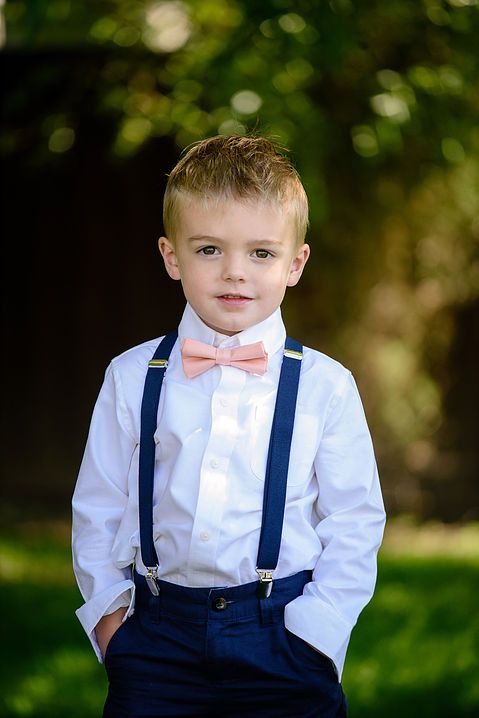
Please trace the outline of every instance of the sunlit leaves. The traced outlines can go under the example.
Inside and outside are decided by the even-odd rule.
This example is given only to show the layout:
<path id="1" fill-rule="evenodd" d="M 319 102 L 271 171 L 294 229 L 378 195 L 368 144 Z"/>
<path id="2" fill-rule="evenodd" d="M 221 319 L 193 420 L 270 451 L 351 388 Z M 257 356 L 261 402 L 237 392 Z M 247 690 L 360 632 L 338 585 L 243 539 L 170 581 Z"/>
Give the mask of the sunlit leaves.
<path id="1" fill-rule="evenodd" d="M 31 73 L 29 86 L 17 86 L 3 101 L 7 124 L 0 140 L 1 151 L 14 154 L 34 143 L 38 162 L 65 163 L 82 147 L 81 115 L 85 104 L 111 128 L 105 141 L 112 161 L 125 161 L 167 135 L 179 150 L 194 141 L 216 133 L 264 132 L 290 147 L 310 197 L 312 255 L 300 287 L 288 296 L 291 317 L 306 341 L 322 345 L 354 368 L 364 392 L 373 432 L 386 474 L 402 467 L 399 483 L 412 475 L 410 488 L 399 488 L 397 494 L 413 496 L 418 480 L 437 460 L 436 429 L 445 419 L 444 391 L 449 379 L 434 372 L 454 344 L 455 313 L 479 296 L 478 240 L 479 152 L 477 61 L 479 3 L 475 0 L 430 0 L 357 3 L 346 0 L 289 3 L 284 0 L 147 0 L 107 0 L 96 4 L 56 0 L 28 3 L 12 0 L 5 5 L 7 52 L 74 52 L 78 67 L 84 57 L 89 73 L 67 74 L 55 59 Z M 312 311 L 304 314 L 301 291 L 307 292 Z M 38 98 L 47 98 L 42 104 L 44 116 L 35 115 Z"/>

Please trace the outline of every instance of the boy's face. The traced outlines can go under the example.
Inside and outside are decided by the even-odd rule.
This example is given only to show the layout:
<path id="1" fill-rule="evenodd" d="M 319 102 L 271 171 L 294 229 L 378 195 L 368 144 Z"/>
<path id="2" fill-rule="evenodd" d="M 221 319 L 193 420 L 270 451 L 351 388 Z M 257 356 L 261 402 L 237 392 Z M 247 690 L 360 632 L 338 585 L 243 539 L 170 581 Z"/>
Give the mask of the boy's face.
<path id="1" fill-rule="evenodd" d="M 229 200 L 207 207 L 194 200 L 183 200 L 174 243 L 165 237 L 160 237 L 159 246 L 169 277 L 181 281 L 186 299 L 206 325 L 223 334 L 232 335 L 260 322 L 272 314 L 282 302 L 287 287 L 297 285 L 309 255 L 309 245 L 297 246 L 293 221 L 290 214 L 281 213 L 268 204 Z"/>

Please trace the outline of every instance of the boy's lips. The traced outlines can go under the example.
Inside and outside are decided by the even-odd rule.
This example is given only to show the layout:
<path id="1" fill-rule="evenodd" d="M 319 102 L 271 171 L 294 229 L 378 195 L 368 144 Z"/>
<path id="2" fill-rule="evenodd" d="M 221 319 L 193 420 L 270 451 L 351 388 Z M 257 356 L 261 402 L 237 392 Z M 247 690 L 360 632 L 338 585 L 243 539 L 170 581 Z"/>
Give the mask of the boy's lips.
<path id="1" fill-rule="evenodd" d="M 243 295 L 237 294 L 227 293 L 229 294 L 218 295 L 217 298 L 222 302 L 231 305 L 238 305 L 246 303 L 252 301 L 252 298 Z"/>

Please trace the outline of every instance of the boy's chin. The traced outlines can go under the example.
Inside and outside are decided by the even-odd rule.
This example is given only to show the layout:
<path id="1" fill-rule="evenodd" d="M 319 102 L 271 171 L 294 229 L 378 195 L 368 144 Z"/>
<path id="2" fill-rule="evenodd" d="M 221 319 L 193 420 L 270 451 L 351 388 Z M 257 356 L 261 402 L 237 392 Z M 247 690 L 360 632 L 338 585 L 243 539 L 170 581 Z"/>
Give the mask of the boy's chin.
<path id="1" fill-rule="evenodd" d="M 209 321 L 200 315 L 199 315 L 202 320 L 209 328 L 218 333 L 223 335 L 232 336 L 248 328 L 248 326 L 241 323 L 234 323 L 222 325 Z"/>
<path id="2" fill-rule="evenodd" d="M 226 327 L 222 327 L 210 324 L 206 322 L 204 323 L 217 333 L 228 336 L 233 336 L 247 328 L 247 327 L 234 328 Z"/>

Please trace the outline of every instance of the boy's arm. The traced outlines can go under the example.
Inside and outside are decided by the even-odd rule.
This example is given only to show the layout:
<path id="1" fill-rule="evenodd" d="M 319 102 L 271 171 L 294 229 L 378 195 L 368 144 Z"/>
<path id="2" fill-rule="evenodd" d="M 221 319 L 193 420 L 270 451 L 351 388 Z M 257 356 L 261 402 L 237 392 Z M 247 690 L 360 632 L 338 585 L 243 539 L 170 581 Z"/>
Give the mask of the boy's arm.
<path id="1" fill-rule="evenodd" d="M 112 365 L 109 366 L 94 409 L 88 437 L 72 500 L 72 538 L 73 568 L 78 585 L 85 602 L 76 613 L 91 642 L 97 656 L 101 662 L 109 638 L 108 631 L 119 616 L 118 609 L 128 609 L 124 618 L 131 613 L 134 597 L 134 588 L 130 568 L 118 568 L 112 557 L 112 549 L 128 498 L 128 472 L 136 445 L 121 394 L 121 387 Z M 108 619 L 99 628 L 103 646 L 98 644 L 95 628 L 104 615 Z"/>
<path id="2" fill-rule="evenodd" d="M 385 514 L 372 442 L 361 402 L 354 380 L 349 371 L 342 385 L 331 399 L 323 434 L 314 463 L 319 486 L 319 493 L 316 509 L 321 519 L 315 529 L 323 548 L 313 573 L 313 581 L 306 585 L 302 595 L 286 606 L 285 617 L 286 628 L 332 659 L 340 677 L 351 632 L 361 611 L 371 598 L 375 587 L 377 553 L 382 540 L 385 521 Z"/>

